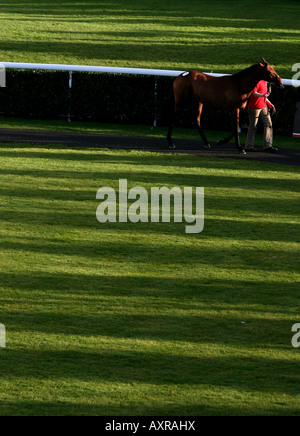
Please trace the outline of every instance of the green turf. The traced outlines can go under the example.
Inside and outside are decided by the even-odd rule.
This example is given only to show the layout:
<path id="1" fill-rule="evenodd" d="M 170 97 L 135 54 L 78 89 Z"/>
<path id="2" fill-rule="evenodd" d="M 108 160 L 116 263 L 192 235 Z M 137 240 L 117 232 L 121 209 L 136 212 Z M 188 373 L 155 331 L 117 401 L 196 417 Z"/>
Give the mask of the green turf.
<path id="1" fill-rule="evenodd" d="M 204 71 L 227 72 L 235 72 L 257 62 L 262 55 L 274 66 L 283 77 L 290 78 L 294 75 L 290 69 L 294 63 L 298 62 L 297 55 L 300 45 L 300 32 L 297 18 L 300 12 L 299 0 L 267 0 L 263 2 L 256 0 L 250 2 L 246 0 L 226 2 L 222 0 L 207 1 L 191 0 L 187 3 L 180 0 L 165 1 L 157 0 L 119 0 L 112 2 L 100 0 L 91 0 L 78 2 L 71 0 L 50 0 L 31 0 L 25 2 L 17 0 L 0 0 L 1 29 L 0 60 L 8 62 L 35 62 L 133 67 L 176 69 L 199 69 Z"/>
<path id="2" fill-rule="evenodd" d="M 7 349 L 0 349 L 0 415 L 299 415 L 299 350 L 291 348 L 292 324 L 299 322 L 299 168 L 259 163 L 146 153 L 30 146 L 17 144 L 1 144 L 0 149 L 0 320 L 7 328 Z M 33 62 L 197 70 L 233 73 L 254 63 L 263 55 L 284 78 L 292 78 L 291 66 L 298 61 L 300 34 L 297 18 L 300 8 L 299 1 L 191 1 L 121 0 L 111 2 L 96 0 L 75 2 L 68 0 L 34 1 L 0 0 L 0 59 L 4 62 Z M 129 186 L 206 186 L 205 230 L 199 235 L 185 235 L 183 224 L 100 224 L 96 221 L 97 189 L 105 185 L 116 187 L 121 176 L 129 179 Z M 134 126 L 121 127 L 108 125 L 12 120 L 1 119 L 1 126 L 136 135 L 162 135 L 163 131 Z M 298 141 L 278 138 L 277 145 L 295 148 Z M 177 130 L 175 137 L 195 137 L 190 131 Z"/>
<path id="3" fill-rule="evenodd" d="M 72 150 L 61 147 L 38 147 L 2 144 L 0 148 L 0 235 L 0 320 L 7 328 L 7 349 L 0 349 L 0 415 L 274 415 L 299 415 L 299 351 L 291 346 L 292 325 L 299 321 L 299 250 L 300 178 L 298 168 L 248 162 L 146 153 L 83 149 Z M 206 194 L 205 231 L 198 235 L 185 235 L 184 224 L 99 224 L 96 219 L 96 191 L 102 186 L 117 187 L 120 177 L 128 178 L 129 186 L 204 186 Z"/>

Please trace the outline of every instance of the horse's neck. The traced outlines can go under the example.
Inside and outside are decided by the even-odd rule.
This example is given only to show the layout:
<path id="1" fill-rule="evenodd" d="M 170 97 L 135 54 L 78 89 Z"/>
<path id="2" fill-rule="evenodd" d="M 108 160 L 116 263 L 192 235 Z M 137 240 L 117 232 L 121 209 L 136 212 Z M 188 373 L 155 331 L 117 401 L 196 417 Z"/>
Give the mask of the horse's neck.
<path id="1" fill-rule="evenodd" d="M 256 86 L 259 81 L 263 79 L 262 69 L 258 66 L 254 66 L 250 68 L 246 70 L 245 70 L 238 74 L 240 83 L 241 85 L 241 90 L 243 94 L 249 94 Z"/>

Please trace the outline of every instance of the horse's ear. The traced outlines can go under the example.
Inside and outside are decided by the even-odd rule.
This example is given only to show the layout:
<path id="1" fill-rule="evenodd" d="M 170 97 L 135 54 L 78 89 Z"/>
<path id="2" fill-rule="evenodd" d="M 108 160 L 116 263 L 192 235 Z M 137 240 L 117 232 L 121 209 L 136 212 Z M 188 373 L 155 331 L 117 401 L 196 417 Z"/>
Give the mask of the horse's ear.
<path id="1" fill-rule="evenodd" d="M 261 61 L 263 66 L 265 66 L 269 65 L 269 64 L 262 56 Z"/>

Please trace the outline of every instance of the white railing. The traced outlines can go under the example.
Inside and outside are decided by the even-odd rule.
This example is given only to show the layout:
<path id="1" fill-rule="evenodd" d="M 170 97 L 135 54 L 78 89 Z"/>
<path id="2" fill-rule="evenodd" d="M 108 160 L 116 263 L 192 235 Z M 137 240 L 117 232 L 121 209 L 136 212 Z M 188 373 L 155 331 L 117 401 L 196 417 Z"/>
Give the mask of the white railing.
<path id="1" fill-rule="evenodd" d="M 107 67 L 99 66 L 85 66 L 71 65 L 49 64 L 20 63 L 14 63 L 4 62 L 0 64 L 7 69 L 22 69 L 37 70 L 60 71 L 67 71 L 71 74 L 73 72 L 86 72 L 103 73 L 135 75 L 143 75 L 160 76 L 175 77 L 179 75 L 185 71 L 152 69 L 130 68 Z M 289 86 L 293 86 L 297 87 L 300 86 L 300 80 L 283 79 L 283 84 Z M 229 74 L 211 73 L 206 73 L 216 77 L 220 77 Z"/>
<path id="2" fill-rule="evenodd" d="M 5 63 L 1 63 L 1 68 L 8 69 L 38 70 L 53 71 L 65 71 L 69 72 L 69 88 L 71 91 L 73 84 L 73 72 L 107 73 L 114 74 L 141 75 L 156 76 L 177 77 L 185 71 L 152 69 L 130 68 L 107 67 L 101 66 L 89 66 L 69 65 L 51 64 L 15 63 L 3 62 Z M 300 80 L 282 79 L 284 85 L 289 86 L 300 87 Z M 157 113 L 156 103 L 155 103 L 154 128 L 157 124 Z M 217 77 L 225 76 L 230 74 L 210 73 L 206 73 Z M 155 96 L 155 101 L 157 101 L 157 81 L 155 81 L 155 88 L 154 92 Z M 71 116 L 69 112 L 68 116 L 68 120 L 71 121 Z"/>

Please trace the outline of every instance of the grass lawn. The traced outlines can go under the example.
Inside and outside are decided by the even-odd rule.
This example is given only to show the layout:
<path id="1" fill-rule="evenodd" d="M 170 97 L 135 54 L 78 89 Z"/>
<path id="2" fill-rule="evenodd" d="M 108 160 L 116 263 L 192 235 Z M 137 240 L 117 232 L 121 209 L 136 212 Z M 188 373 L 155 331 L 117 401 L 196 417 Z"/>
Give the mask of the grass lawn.
<path id="1" fill-rule="evenodd" d="M 299 379 L 299 350 L 292 347 L 292 326 L 299 322 L 300 168 L 229 159 L 198 158 L 194 156 L 23 145 L 0 143 L 0 321 L 6 328 L 7 348 L 0 348 L 0 415 L 167 415 L 300 415 Z M 297 20 L 300 10 L 299 0 L 246 1 L 152 0 L 83 1 L 59 0 L 0 0 L 0 62 L 31 62 L 155 68 L 233 73 L 255 63 L 264 56 L 284 79 L 293 77 L 292 65 L 299 62 L 300 32 Z M 184 224 L 118 224 L 100 224 L 96 219 L 96 191 L 103 186 L 118 187 L 119 178 L 127 178 L 129 187 L 176 186 L 205 186 L 205 230 L 199 235 L 185 235 Z M 0 119 L 0 127 L 164 137 L 167 129 L 55 121 Z M 298 149 L 299 140 L 276 136 L 275 146 Z M 177 129 L 173 138 L 197 139 L 196 131 Z M 211 142 L 220 139 L 221 132 L 207 132 Z M 262 145 L 262 137 L 258 135 L 257 145 Z"/>
<path id="2" fill-rule="evenodd" d="M 0 235 L 0 320 L 7 328 L 7 349 L 0 349 L 0 415 L 229 415 L 299 415 L 299 351 L 291 346 L 292 325 L 299 321 L 299 251 L 300 177 L 298 168 L 232 160 L 208 159 L 186 156 L 85 149 L 72 150 L 61 147 L 37 147 L 1 144 L 0 149 Z M 206 194 L 205 230 L 199 235 L 185 235 L 184 224 L 100 224 L 96 219 L 96 192 L 102 185 L 116 188 L 121 177 L 128 178 L 129 188 L 138 185 L 149 189 L 153 186 L 204 186 Z"/>
<path id="3" fill-rule="evenodd" d="M 233 73 L 257 62 L 262 55 L 273 65 L 282 77 L 292 78 L 291 66 L 300 60 L 296 57 L 300 47 L 300 32 L 297 18 L 300 12 L 299 0 L 286 0 L 283 5 L 281 0 L 264 1 L 252 0 L 250 4 L 247 0 L 225 2 L 221 0 L 189 0 L 188 5 L 181 0 L 163 1 L 159 0 L 118 0 L 110 3 L 102 0 L 92 0 L 77 2 L 69 0 L 52 0 L 48 2 L 44 0 L 30 0 L 24 3 L 17 0 L 0 0 L 0 39 L 0 60 L 8 62 L 32 62 L 154 68 L 173 69 L 199 69 L 203 71 Z"/>

